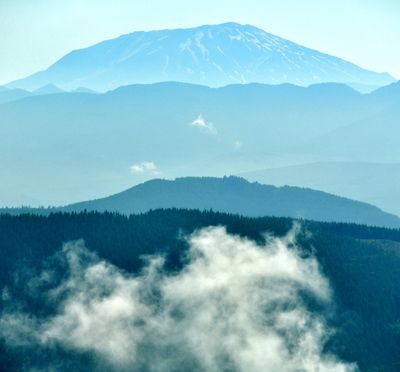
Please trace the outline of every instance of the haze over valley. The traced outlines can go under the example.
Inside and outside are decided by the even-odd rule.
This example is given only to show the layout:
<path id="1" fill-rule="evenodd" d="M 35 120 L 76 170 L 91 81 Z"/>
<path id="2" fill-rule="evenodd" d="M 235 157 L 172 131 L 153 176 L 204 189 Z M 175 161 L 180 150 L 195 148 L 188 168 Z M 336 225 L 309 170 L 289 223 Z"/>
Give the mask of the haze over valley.
<path id="1" fill-rule="evenodd" d="M 345 168 L 347 163 L 395 163 L 400 161 L 399 148 L 397 144 L 400 91 L 400 83 L 395 83 L 367 94 L 360 93 L 345 85 L 334 83 L 314 85 L 306 88 L 288 84 L 280 85 L 248 84 L 214 88 L 182 83 L 160 83 L 148 85 L 130 85 L 102 94 L 74 92 L 70 93 L 34 94 L 0 104 L 2 121 L 0 141 L 3 151 L 0 159 L 1 167 L 3 206 L 33 205 L 62 205 L 112 194 L 154 177 L 173 178 L 183 176 L 221 176 L 235 174 L 244 174 L 262 169 L 291 166 L 319 162 L 340 162 Z M 325 178 L 315 173 L 316 185 L 287 181 L 289 185 L 310 187 L 373 203 L 394 213 L 400 212 L 396 205 L 396 189 L 393 193 L 393 207 L 383 200 L 388 194 L 382 195 L 382 186 L 366 185 L 371 191 L 372 197 L 366 199 L 362 192 L 348 194 L 340 188 L 326 187 L 316 181 Z M 368 170 L 364 167 L 358 167 L 359 171 L 367 178 Z M 269 178 L 267 184 L 280 181 Z M 252 180 L 265 181 L 252 176 Z"/>

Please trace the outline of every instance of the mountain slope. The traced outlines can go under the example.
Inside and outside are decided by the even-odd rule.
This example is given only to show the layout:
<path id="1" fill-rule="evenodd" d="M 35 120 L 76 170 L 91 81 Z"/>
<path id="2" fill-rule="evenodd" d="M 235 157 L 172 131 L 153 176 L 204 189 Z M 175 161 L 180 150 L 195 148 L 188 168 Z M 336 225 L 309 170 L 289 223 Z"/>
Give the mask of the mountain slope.
<path id="1" fill-rule="evenodd" d="M 361 201 L 372 204 L 388 212 L 400 215 L 400 164 L 341 162 L 320 162 L 273 168 L 263 169 L 255 171 L 245 172 L 238 175 L 249 180 L 271 185 L 280 186 L 284 185 L 306 187 Z"/>
<path id="2" fill-rule="evenodd" d="M 400 82 L 397 82 L 381 88 L 365 96 L 367 103 L 368 102 L 376 107 L 380 106 L 379 110 L 359 118 L 346 125 L 338 127 L 322 135 L 318 135 L 313 139 L 299 146 L 298 151 L 304 154 L 308 153 L 310 157 L 317 155 L 321 158 L 337 161 L 345 161 L 378 163 L 398 163 L 400 160 L 400 151 L 398 138 L 400 138 Z"/>
<path id="3" fill-rule="evenodd" d="M 124 85 L 136 83 L 151 83 L 165 81 L 179 81 L 214 86 L 222 86 L 230 84 L 256 82 L 272 84 L 291 83 L 299 85 L 307 85 L 324 82 L 356 83 L 367 85 L 381 86 L 395 81 L 390 75 L 368 71 L 341 59 L 309 49 L 266 32 L 250 25 L 242 25 L 234 23 L 227 23 L 219 25 L 207 25 L 195 28 L 132 33 L 108 40 L 82 50 L 76 50 L 66 55 L 46 70 L 8 85 L 32 90 L 51 83 L 67 90 L 72 90 L 82 86 L 99 91 L 109 90 Z"/>
<path id="4" fill-rule="evenodd" d="M 398 102 L 371 116 L 358 120 L 353 123 L 343 127 L 336 129 L 329 133 L 317 137 L 305 145 L 310 153 L 319 154 L 339 160 L 351 159 L 358 162 L 384 162 L 386 163 L 399 162 L 400 158 L 399 140 L 400 136 L 400 107 Z"/>
<path id="5" fill-rule="evenodd" d="M 185 208 L 205 210 L 211 209 L 222 212 L 239 214 L 247 216 L 277 216 L 298 218 L 321 221 L 345 222 L 392 227 L 400 227 L 400 219 L 396 216 L 386 213 L 371 205 L 309 189 L 294 187 L 285 187 L 279 188 L 272 186 L 249 182 L 241 178 L 235 177 L 214 178 L 206 177 L 188 177 L 176 179 L 173 181 L 158 179 L 151 180 L 114 195 L 100 199 L 72 204 L 65 207 L 50 209 L 0 210 L 4 213 L 29 213 L 44 214 L 60 211 L 66 212 L 97 211 L 111 211 L 125 214 L 140 213 L 159 208 Z"/>

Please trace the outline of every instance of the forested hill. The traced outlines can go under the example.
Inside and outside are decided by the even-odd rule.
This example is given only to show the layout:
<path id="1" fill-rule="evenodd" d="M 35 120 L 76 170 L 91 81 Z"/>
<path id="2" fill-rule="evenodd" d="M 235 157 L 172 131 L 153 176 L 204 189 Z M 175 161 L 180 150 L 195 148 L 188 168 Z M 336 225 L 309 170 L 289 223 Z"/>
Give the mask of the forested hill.
<path id="1" fill-rule="evenodd" d="M 46 214 L 59 211 L 71 212 L 90 211 L 110 211 L 125 214 L 140 213 L 159 208 L 185 208 L 205 210 L 211 209 L 219 212 L 234 213 L 252 217 L 267 216 L 289 217 L 331 222 L 346 222 L 400 228 L 400 220 L 397 216 L 387 213 L 372 205 L 305 188 L 293 187 L 278 187 L 249 182 L 242 178 L 232 177 L 221 178 L 201 177 L 189 177 L 172 180 L 155 179 L 133 187 L 120 193 L 101 199 L 78 203 L 55 209 L 4 209 L 0 212 L 13 214 L 24 213 Z"/>
<path id="2" fill-rule="evenodd" d="M 18 216 L 0 215 L 0 276 L 1 288 L 6 284 L 12 293 L 22 296 L 26 293 L 26 277 L 20 273 L 22 267 L 29 268 L 21 273 L 29 275 L 49 257 L 60 250 L 63 242 L 83 238 L 87 247 L 117 266 L 130 272 L 137 272 L 143 265 L 142 255 L 165 253 L 168 268 L 179 269 L 184 259 L 188 242 L 181 237 L 199 228 L 214 225 L 222 225 L 227 227 L 228 232 L 239 234 L 261 241 L 265 230 L 282 237 L 292 226 L 293 221 L 285 218 L 248 218 L 208 211 L 178 210 L 173 209 L 152 211 L 142 215 L 123 216 L 111 213 L 94 213 L 53 214 L 49 216 L 22 215 Z M 330 280 L 335 293 L 337 308 L 328 321 L 338 330 L 327 347 L 345 360 L 357 362 L 362 371 L 397 371 L 400 341 L 399 326 L 400 293 L 398 289 L 398 280 L 400 276 L 400 231 L 349 224 L 320 223 L 303 221 L 302 233 L 298 237 L 299 243 L 304 250 L 315 254 L 323 270 Z M 39 366 L 46 359 L 56 359 L 63 351 L 54 349 L 48 354 L 37 348 L 23 355 L 17 350 L 7 351 L 0 345 L 0 365 L 8 370 L 21 370 L 22 366 Z M 83 363 L 91 363 L 83 356 L 64 352 L 62 360 L 71 362 L 75 369 Z M 43 304 L 30 297 L 25 304 L 33 311 L 43 311 Z"/>

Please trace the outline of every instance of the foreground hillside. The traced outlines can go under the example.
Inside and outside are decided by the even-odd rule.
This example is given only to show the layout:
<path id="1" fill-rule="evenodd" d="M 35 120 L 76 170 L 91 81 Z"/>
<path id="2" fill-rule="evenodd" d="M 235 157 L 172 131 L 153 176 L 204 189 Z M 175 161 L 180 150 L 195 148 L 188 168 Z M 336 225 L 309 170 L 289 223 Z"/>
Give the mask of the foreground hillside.
<path id="1" fill-rule="evenodd" d="M 230 176 L 222 178 L 200 177 L 189 177 L 172 180 L 155 179 L 133 187 L 120 193 L 103 198 L 69 205 L 64 207 L 43 209 L 18 208 L 12 209 L 0 209 L 0 213 L 18 214 L 23 213 L 47 214 L 57 212 L 107 211 L 125 214 L 141 213 L 160 208 L 184 208 L 216 211 L 239 214 L 252 217 L 267 216 L 289 217 L 321 221 L 340 222 L 350 222 L 375 226 L 400 227 L 400 218 L 385 212 L 371 205 L 310 189 L 295 187 L 278 187 L 249 182 L 242 178 Z"/>
<path id="2" fill-rule="evenodd" d="M 54 279 L 59 284 L 67 274 L 62 256 L 49 257 L 60 250 L 63 242 L 84 238 L 87 247 L 120 269 L 138 273 L 145 263 L 140 257 L 151 254 L 165 254 L 167 269 L 180 270 L 187 260 L 188 241 L 181 238 L 202 227 L 221 225 L 226 226 L 228 233 L 246 236 L 261 243 L 265 231 L 277 236 L 283 236 L 292 228 L 293 220 L 281 218 L 247 218 L 218 213 L 181 210 L 159 210 L 140 215 L 123 216 L 109 213 L 55 214 L 45 217 L 28 215 L 14 216 L 0 215 L 0 250 L 3 258 L 0 264 L 0 279 L 2 286 L 7 285 L 8 289 L 3 291 L 2 308 L 10 312 L 11 305 L 14 312 L 26 311 L 44 321 L 55 311 L 51 299 L 57 298 L 57 293 L 53 291 L 51 297 L 45 299 L 34 291 L 48 291 Z M 340 357 L 343 361 L 356 362 L 362 371 L 398 371 L 399 320 L 400 296 L 397 285 L 400 272 L 400 231 L 345 224 L 332 224 L 313 222 L 303 222 L 301 233 L 296 237 L 305 257 L 313 252 L 332 286 L 335 306 L 324 310 L 316 303 L 309 304 L 314 311 L 323 312 L 328 324 L 337 331 L 326 346 L 326 350 Z M 77 352 L 60 344 L 47 344 L 44 339 L 38 344 L 26 337 L 21 339 L 19 346 L 15 348 L 15 342 L 33 326 L 28 322 L 24 323 L 24 328 L 19 328 L 21 319 L 14 318 L 14 327 L 6 331 L 15 338 L 1 345 L 1 365 L 5 370 L 40 369 L 49 365 L 56 366 L 62 355 L 63 365 L 76 370 L 87 370 L 95 367 L 96 362 L 89 349 Z M 114 337 L 115 330 L 92 341 L 101 347 L 102 338 Z M 2 316 L 0 326 L 0 335 L 4 337 L 4 328 L 10 318 Z M 89 255 L 74 263 L 75 270 L 86 261 L 91 259 Z M 62 290 L 75 291 L 74 281 Z M 75 323 L 71 323 L 65 330 L 69 333 Z M 70 308 L 74 315 L 79 308 Z M 106 283 L 102 291 L 109 291 Z M 43 270 L 43 275 L 34 279 Z"/>

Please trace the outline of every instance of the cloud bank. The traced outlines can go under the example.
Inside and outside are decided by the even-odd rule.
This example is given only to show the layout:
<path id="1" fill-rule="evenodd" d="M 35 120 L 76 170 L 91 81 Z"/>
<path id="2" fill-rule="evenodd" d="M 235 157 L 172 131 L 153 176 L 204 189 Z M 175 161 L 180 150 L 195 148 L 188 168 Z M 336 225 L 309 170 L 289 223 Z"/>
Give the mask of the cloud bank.
<path id="1" fill-rule="evenodd" d="M 339 361 L 335 356 L 324 353 L 322 349 L 330 333 L 323 318 L 309 308 L 310 299 L 324 306 L 329 306 L 331 293 L 328 281 L 320 272 L 317 261 L 311 257 L 303 257 L 296 247 L 294 231 L 283 239 L 270 238 L 264 246 L 258 246 L 255 242 L 229 234 L 221 226 L 201 230 L 188 238 L 189 247 L 186 264 L 181 271 L 173 273 L 165 272 L 163 256 L 150 257 L 142 272 L 136 275 L 126 273 L 87 250 L 82 241 L 64 245 L 62 256 L 67 262 L 68 272 L 65 278 L 43 294 L 43 301 L 53 304 L 54 312 L 46 317 L 14 310 L 3 313 L 0 319 L 0 336 L 11 347 L 51 348 L 57 346 L 68 350 L 91 353 L 110 370 L 149 371 L 317 371 L 354 371 L 356 366 Z M 42 275 L 40 280 L 52 281 L 52 275 Z"/>

